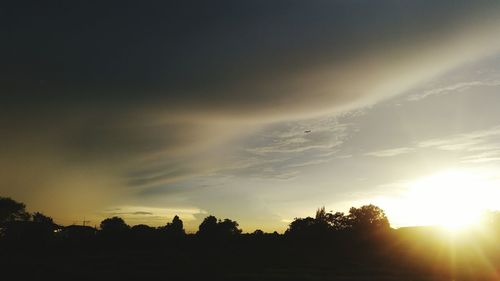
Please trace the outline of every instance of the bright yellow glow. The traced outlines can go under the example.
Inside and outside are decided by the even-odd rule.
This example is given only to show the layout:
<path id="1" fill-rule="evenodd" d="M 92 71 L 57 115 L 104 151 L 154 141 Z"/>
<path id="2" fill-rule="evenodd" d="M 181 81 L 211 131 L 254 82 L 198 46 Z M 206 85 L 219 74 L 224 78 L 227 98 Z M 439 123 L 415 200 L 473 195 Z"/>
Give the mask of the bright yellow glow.
<path id="1" fill-rule="evenodd" d="M 475 177 L 470 174 L 459 171 L 450 171 L 428 177 L 414 183 L 410 188 L 410 197 L 417 202 L 423 202 L 422 207 L 432 211 L 432 218 L 428 218 L 435 223 L 443 226 L 450 230 L 458 230 L 477 223 L 484 208 L 481 201 L 484 185 L 478 186 L 479 182 Z"/>
<path id="2" fill-rule="evenodd" d="M 499 198 L 500 192 L 498 180 L 492 177 L 490 173 L 482 171 L 460 170 L 449 170 L 416 180 L 409 183 L 403 184 L 404 188 L 397 197 L 387 198 L 378 198 L 377 203 L 384 209 L 395 226 L 428 225 L 439 225 L 450 231 L 457 231 L 469 228 L 479 223 L 483 212 L 488 209 L 498 209 L 499 202 L 494 198 Z"/>

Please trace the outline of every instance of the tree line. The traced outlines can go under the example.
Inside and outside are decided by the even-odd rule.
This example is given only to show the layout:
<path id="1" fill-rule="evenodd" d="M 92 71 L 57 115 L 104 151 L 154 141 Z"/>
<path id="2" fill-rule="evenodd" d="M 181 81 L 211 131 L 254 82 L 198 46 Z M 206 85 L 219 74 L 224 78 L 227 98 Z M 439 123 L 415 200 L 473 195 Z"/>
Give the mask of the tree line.
<path id="1" fill-rule="evenodd" d="M 284 233 L 266 233 L 260 230 L 244 234 L 237 221 L 229 219 L 219 219 L 211 215 L 204 218 L 200 224 L 196 233 L 187 234 L 182 221 L 177 215 L 169 222 L 159 227 L 153 227 L 142 224 L 130 226 L 120 217 L 115 216 L 102 220 L 98 227 L 79 225 L 60 226 L 51 218 L 39 212 L 28 213 L 24 204 L 9 198 L 0 197 L 0 263 L 17 274 L 25 272 L 26 263 L 37 269 L 42 263 L 45 269 L 38 271 L 48 276 L 61 275 L 65 268 L 70 268 L 65 272 L 74 274 L 80 263 L 88 265 L 90 277 L 81 280 L 91 280 L 95 276 L 114 277 L 118 272 L 125 280 L 129 275 L 147 272 L 152 276 L 174 276 L 176 280 L 185 280 L 186 273 L 194 278 L 186 280 L 199 280 L 209 272 L 219 276 L 232 276 L 226 280 L 253 280 L 239 278 L 260 272 L 259 277 L 271 276 L 269 280 L 303 280 L 311 274 L 339 274 L 347 277 L 357 276 L 362 280 L 371 280 L 367 276 L 379 276 L 378 280 L 459 280 L 455 276 L 468 274 L 476 280 L 488 280 L 483 273 L 491 271 L 491 264 L 500 265 L 500 214 L 491 212 L 485 219 L 492 232 L 473 232 L 457 240 L 455 236 L 443 235 L 434 228 L 420 227 L 392 229 L 384 211 L 373 204 L 350 208 L 347 213 L 326 211 L 324 207 L 317 209 L 315 215 L 292 220 Z M 274 275 L 286 274 L 286 279 L 271 279 Z M 325 280 L 323 275 L 315 280 Z M 426 278 L 408 278 L 426 276 Z M 433 279 L 427 276 L 438 276 Z"/>
<path id="2" fill-rule="evenodd" d="M 166 238 L 179 239 L 187 235 L 184 228 L 183 222 L 176 214 L 171 222 L 159 227 L 152 227 L 142 224 L 130 227 L 121 217 L 115 216 L 107 218 L 100 222 L 99 228 L 80 225 L 61 226 L 55 223 L 52 218 L 39 212 L 31 213 L 27 212 L 25 204 L 6 197 L 0 197 L 0 239 L 5 240 L 17 240 L 30 239 L 49 240 L 54 238 L 69 239 L 83 239 L 97 236 L 105 238 L 122 238 L 127 236 L 140 237 L 151 237 L 161 235 Z M 341 232 L 373 233 L 390 229 L 389 221 L 382 209 L 373 205 L 366 205 L 358 208 L 352 207 L 347 214 L 340 212 L 327 212 L 324 207 L 318 209 L 315 217 L 295 218 L 290 224 L 283 236 L 294 237 L 323 236 Z M 219 219 L 210 214 L 201 222 L 195 235 L 201 238 L 228 238 L 243 235 L 238 223 L 230 219 Z M 265 233 L 259 229 L 250 234 L 245 234 L 260 237 L 267 235 L 280 235 L 276 232 L 272 233 Z"/>

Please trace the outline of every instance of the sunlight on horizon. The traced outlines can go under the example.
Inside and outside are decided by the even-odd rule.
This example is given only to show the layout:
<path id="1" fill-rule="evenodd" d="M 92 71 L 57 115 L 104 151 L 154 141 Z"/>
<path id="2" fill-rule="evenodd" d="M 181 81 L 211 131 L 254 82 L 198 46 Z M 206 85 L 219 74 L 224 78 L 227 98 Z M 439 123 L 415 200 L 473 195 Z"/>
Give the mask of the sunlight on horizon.
<path id="1" fill-rule="evenodd" d="M 498 204 L 495 200 L 500 194 L 497 180 L 492 172 L 484 170 L 478 171 L 459 169 L 454 169 L 437 173 L 426 177 L 420 178 L 406 184 L 403 192 L 397 197 L 385 198 L 379 198 L 378 203 L 385 209 L 388 216 L 396 227 L 407 226 L 419 226 L 432 225 L 441 226 L 450 231 L 457 231 L 469 228 L 480 223 L 482 214 L 486 211 L 498 209 Z"/>

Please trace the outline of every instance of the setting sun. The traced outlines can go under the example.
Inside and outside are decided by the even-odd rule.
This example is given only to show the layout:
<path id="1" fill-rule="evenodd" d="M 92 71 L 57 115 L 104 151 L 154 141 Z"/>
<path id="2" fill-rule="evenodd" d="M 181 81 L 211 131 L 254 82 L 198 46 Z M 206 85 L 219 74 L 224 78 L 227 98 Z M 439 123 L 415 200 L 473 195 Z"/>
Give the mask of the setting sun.
<path id="1" fill-rule="evenodd" d="M 436 225 L 441 226 L 450 231 L 456 231 L 466 229 L 479 223 L 482 213 L 489 209 L 496 209 L 494 198 L 498 198 L 498 192 L 495 188 L 495 181 L 491 179 L 488 172 L 484 171 L 465 170 L 457 169 L 441 172 L 406 183 L 403 192 L 396 198 L 382 198 L 379 203 L 386 208 L 389 215 L 395 218 L 396 224 L 403 225 Z"/>
<path id="2" fill-rule="evenodd" d="M 482 211 L 484 210 L 483 199 L 486 195 L 488 187 L 486 183 L 477 177 L 466 172 L 465 171 L 449 171 L 434 175 L 420 180 L 414 183 L 410 188 L 411 197 L 418 203 L 423 203 L 422 207 L 432 212 L 432 223 L 437 224 L 452 230 L 458 230 L 476 223 L 479 219 Z"/>

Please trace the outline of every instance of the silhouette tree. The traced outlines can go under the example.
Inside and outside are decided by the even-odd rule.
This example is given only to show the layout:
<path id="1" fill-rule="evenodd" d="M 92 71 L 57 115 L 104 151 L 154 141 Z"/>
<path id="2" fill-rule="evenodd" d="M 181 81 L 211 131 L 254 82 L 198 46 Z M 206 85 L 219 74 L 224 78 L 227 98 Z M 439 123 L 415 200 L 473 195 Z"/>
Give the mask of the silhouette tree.
<path id="1" fill-rule="evenodd" d="M 218 224 L 219 234 L 225 236 L 231 236 L 240 234 L 243 231 L 237 227 L 240 225 L 235 221 L 233 221 L 229 219 L 224 219 L 223 221 L 219 221 Z"/>
<path id="2" fill-rule="evenodd" d="M 145 234 L 150 234 L 148 233 L 154 232 L 155 229 L 147 225 L 143 224 L 138 224 L 140 225 L 135 225 L 131 227 L 131 231 L 140 235 Z"/>
<path id="3" fill-rule="evenodd" d="M 203 236 L 213 236 L 217 234 L 217 219 L 215 216 L 209 215 L 211 216 L 206 217 L 199 226 L 199 230 L 198 230 L 197 234 Z"/>
<path id="4" fill-rule="evenodd" d="M 285 234 L 295 236 L 324 236 L 332 231 L 353 230 L 363 230 L 368 231 L 384 229 L 389 229 L 389 222 L 382 209 L 373 205 L 366 205 L 359 208 L 352 207 L 347 215 L 341 212 L 332 213 L 328 213 L 325 211 L 325 207 L 318 208 L 316 212 L 315 218 L 308 217 L 304 218 L 296 218 L 289 226 Z"/>
<path id="5" fill-rule="evenodd" d="M 289 227 L 286 232 L 291 234 L 296 233 L 304 233 L 316 223 L 316 220 L 310 217 L 305 217 L 307 218 L 296 218 L 290 223 Z"/>
<path id="6" fill-rule="evenodd" d="M 390 225 L 387 217 L 382 209 L 374 205 L 370 204 L 371 205 L 364 205 L 359 208 L 351 207 L 349 211 L 348 219 L 349 227 L 353 229 L 360 230 L 364 230 L 389 229 Z"/>
<path id="7" fill-rule="evenodd" d="M 63 228 L 59 234 L 60 237 L 66 240 L 68 240 L 75 243 L 78 243 L 86 241 L 91 241 L 95 236 L 98 230 L 94 228 L 89 226 L 77 225 L 71 225 Z"/>
<path id="8" fill-rule="evenodd" d="M 32 216 L 32 221 L 40 227 L 46 228 L 48 230 L 52 232 L 57 229 L 61 227 L 55 223 L 51 217 L 46 216 L 43 214 L 39 212 L 35 212 Z"/>
<path id="9" fill-rule="evenodd" d="M 52 218 L 45 215 L 39 212 L 35 212 L 32 216 L 32 221 L 39 224 L 50 225 L 55 225 Z"/>
<path id="10" fill-rule="evenodd" d="M 101 233 L 102 233 L 107 236 L 121 236 L 125 234 L 128 231 L 130 227 L 126 224 L 122 218 L 118 217 L 114 217 L 105 219 L 100 223 Z"/>
<path id="11" fill-rule="evenodd" d="M 297 218 L 290 224 L 288 229 L 286 230 L 285 234 L 295 236 L 325 236 L 329 231 L 329 226 L 327 222 L 323 218 L 319 219 L 308 217 L 304 218 Z"/>
<path id="12" fill-rule="evenodd" d="M 138 245 L 143 246 L 145 242 L 146 243 L 153 243 L 156 241 L 157 235 L 157 229 L 144 224 L 138 224 L 140 225 L 136 225 L 132 226 L 130 230 L 132 238 L 136 239 L 135 240 L 134 242 L 140 244 Z"/>
<path id="13" fill-rule="evenodd" d="M 35 212 L 32 216 L 31 231 L 30 229 L 31 235 L 36 239 L 40 241 L 48 241 L 54 237 L 54 231 L 61 227 L 54 223 L 52 218 L 45 215 L 39 212 Z"/>
<path id="14" fill-rule="evenodd" d="M 16 207 L 19 217 L 14 216 L 6 220 L 0 228 L 2 237 L 12 243 L 29 247 L 39 247 L 43 246 L 54 237 L 54 230 L 61 228 L 56 224 L 55 224 L 51 218 L 38 212 L 34 213 L 32 216 L 25 212 L 24 208 L 24 204 L 18 203 L 11 205 Z M 29 216 L 32 220 L 28 220 Z"/>
<path id="15" fill-rule="evenodd" d="M 256 237 L 260 237 L 264 236 L 264 232 L 262 230 L 258 229 L 257 229 L 251 234 Z"/>
<path id="16" fill-rule="evenodd" d="M 325 209 L 324 205 L 323 207 L 317 209 L 315 217 L 316 220 L 321 221 L 326 221 L 327 219 L 327 214 L 325 210 Z"/>
<path id="17" fill-rule="evenodd" d="M 349 217 L 343 214 L 345 213 L 342 212 L 338 212 L 334 213 L 327 213 L 326 216 L 326 220 L 330 226 L 332 230 L 337 231 L 346 230 L 344 229 L 349 229 L 351 226 L 349 219 Z"/>
<path id="18" fill-rule="evenodd" d="M 29 220 L 31 215 L 24 209 L 26 208 L 25 204 L 16 201 L 10 198 L 0 197 L 0 237 L 1 237 L 12 242 L 17 241 L 28 241 L 32 240 L 31 232 L 33 232 L 31 223 Z"/>
<path id="19" fill-rule="evenodd" d="M 163 227 L 163 231 L 167 233 L 169 236 L 176 237 L 181 237 L 185 235 L 185 231 L 183 227 L 183 222 L 176 214 L 173 219 L 171 223 L 166 223 L 168 224 Z"/>
<path id="20" fill-rule="evenodd" d="M 0 226 L 8 222 L 17 221 L 26 221 L 30 219 L 30 214 L 24 209 L 26 208 L 25 204 L 16 201 L 10 198 L 0 197 Z"/>
<path id="21" fill-rule="evenodd" d="M 229 219 L 219 220 L 214 216 L 207 216 L 200 225 L 197 234 L 201 236 L 208 237 L 227 237 L 237 235 L 243 231 L 240 229 L 238 229 L 239 224 L 235 221 Z"/>

